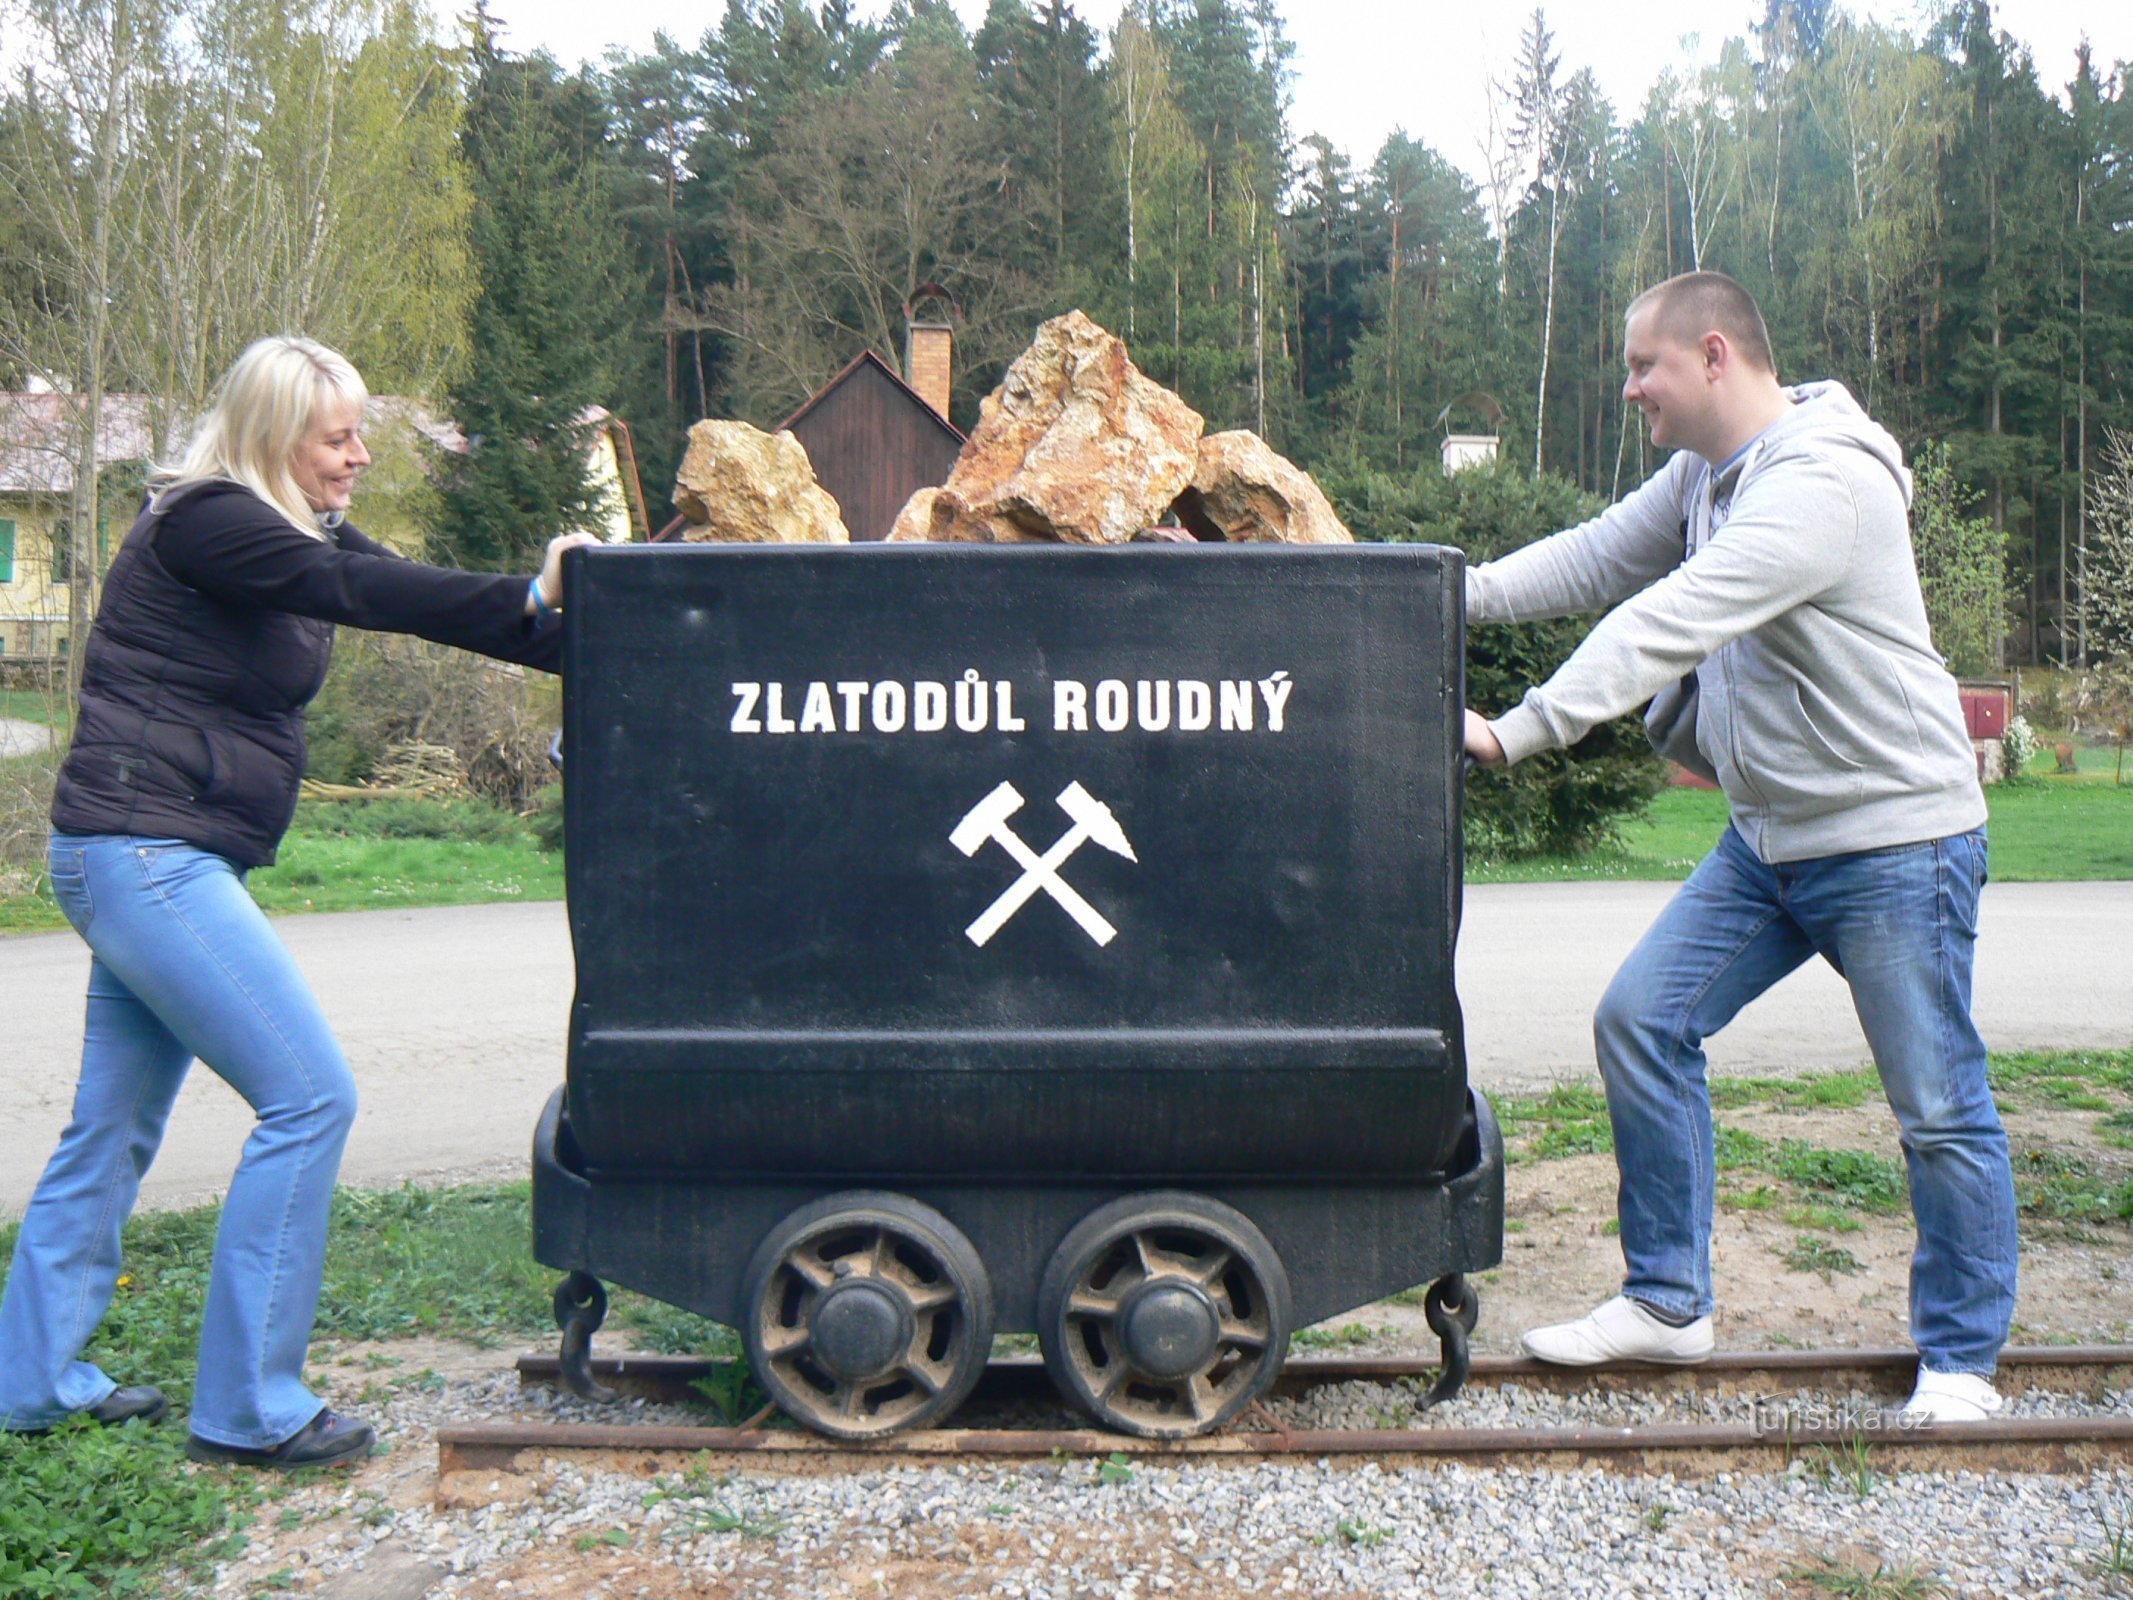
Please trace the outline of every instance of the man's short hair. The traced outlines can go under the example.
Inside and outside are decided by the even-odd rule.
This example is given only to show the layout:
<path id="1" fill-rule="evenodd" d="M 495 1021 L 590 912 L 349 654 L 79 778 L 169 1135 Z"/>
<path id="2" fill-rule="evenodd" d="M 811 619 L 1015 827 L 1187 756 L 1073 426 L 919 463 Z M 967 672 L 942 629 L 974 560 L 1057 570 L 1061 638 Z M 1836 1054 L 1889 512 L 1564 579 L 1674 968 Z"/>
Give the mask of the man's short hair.
<path id="1" fill-rule="evenodd" d="M 1682 343 L 1694 342 L 1710 331 L 1721 332 L 1740 355 L 1762 370 L 1775 374 L 1775 359 L 1765 321 L 1752 295 L 1732 277 L 1715 271 L 1698 271 L 1674 276 L 1646 290 L 1631 302 L 1624 319 L 1648 307 L 1654 312 L 1656 330 Z"/>

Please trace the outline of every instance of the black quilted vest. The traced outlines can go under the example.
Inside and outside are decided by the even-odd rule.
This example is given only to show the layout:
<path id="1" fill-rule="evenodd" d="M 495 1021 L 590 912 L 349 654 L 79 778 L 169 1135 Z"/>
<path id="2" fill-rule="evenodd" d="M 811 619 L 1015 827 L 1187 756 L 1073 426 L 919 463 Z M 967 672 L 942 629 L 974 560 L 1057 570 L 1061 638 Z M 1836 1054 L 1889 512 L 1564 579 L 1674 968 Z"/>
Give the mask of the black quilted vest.
<path id="1" fill-rule="evenodd" d="M 210 484 L 153 512 L 144 508 L 111 564 L 87 647 L 74 738 L 58 776 L 51 821 L 58 832 L 175 838 L 248 867 L 269 864 L 293 815 L 305 763 L 304 708 L 324 683 L 336 623 L 277 606 L 218 598 L 179 579 L 158 554 L 158 537 L 174 538 L 178 518 L 193 535 L 262 516 L 261 501 L 232 485 Z M 526 579 L 437 570 L 394 559 L 364 564 L 368 574 L 340 589 L 328 578 L 297 602 L 360 626 L 408 631 L 554 670 L 560 628 L 533 629 L 522 617 Z M 345 524 L 331 537 L 350 555 L 393 555 Z"/>

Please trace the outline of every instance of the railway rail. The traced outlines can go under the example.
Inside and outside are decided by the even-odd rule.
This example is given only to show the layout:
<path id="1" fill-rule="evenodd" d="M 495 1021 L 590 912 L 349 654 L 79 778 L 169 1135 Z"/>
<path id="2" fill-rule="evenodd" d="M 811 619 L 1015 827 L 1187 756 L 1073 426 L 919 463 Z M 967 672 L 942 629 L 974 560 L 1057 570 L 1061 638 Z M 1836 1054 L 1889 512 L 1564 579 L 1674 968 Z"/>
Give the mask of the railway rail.
<path id="1" fill-rule="evenodd" d="M 1746 1418 L 1609 1426 L 1580 1422 L 1510 1427 L 1459 1425 L 1456 1405 L 1433 1414 L 1416 1410 L 1414 1425 L 1336 1428 L 1287 1426 L 1274 1409 L 1336 1385 L 1362 1383 L 1420 1395 L 1437 1369 L 1427 1359 L 1305 1356 L 1287 1362 L 1268 1399 L 1224 1431 L 1181 1440 L 1145 1440 L 1088 1428 L 1052 1425 L 1065 1414 L 1034 1357 L 995 1358 L 961 1414 L 973 1424 L 849 1442 L 778 1424 L 769 1408 L 739 1427 L 625 1423 L 478 1424 L 443 1427 L 437 1433 L 440 1472 L 526 1469 L 547 1456 L 592 1454 L 652 1465 L 662 1458 L 709 1456 L 749 1470 L 831 1472 L 973 1460 L 1047 1459 L 1063 1455 L 1212 1465 L 1312 1456 L 1335 1462 L 1580 1467 L 1702 1476 L 1724 1471 L 1780 1471 L 1799 1457 L 1871 1447 L 1888 1470 L 2072 1471 L 2133 1460 L 2133 1345 L 2010 1348 L 2002 1354 L 1999 1385 L 2011 1397 L 2042 1391 L 2089 1407 L 2076 1415 L 2014 1415 L 1976 1423 L 1906 1424 L 1894 1414 L 1915 1373 L 1916 1353 L 1896 1350 L 1721 1352 L 1700 1366 L 1673 1368 L 1621 1363 L 1572 1370 L 1514 1357 L 1474 1357 L 1466 1385 L 1470 1395 L 1515 1385 L 1556 1394 L 1725 1399 L 1724 1412 L 1753 1401 Z M 720 1364 L 683 1357 L 629 1356 L 593 1361 L 594 1375 L 621 1396 L 685 1403 Z M 561 1386 L 559 1361 L 530 1354 L 517 1362 L 522 1387 Z"/>

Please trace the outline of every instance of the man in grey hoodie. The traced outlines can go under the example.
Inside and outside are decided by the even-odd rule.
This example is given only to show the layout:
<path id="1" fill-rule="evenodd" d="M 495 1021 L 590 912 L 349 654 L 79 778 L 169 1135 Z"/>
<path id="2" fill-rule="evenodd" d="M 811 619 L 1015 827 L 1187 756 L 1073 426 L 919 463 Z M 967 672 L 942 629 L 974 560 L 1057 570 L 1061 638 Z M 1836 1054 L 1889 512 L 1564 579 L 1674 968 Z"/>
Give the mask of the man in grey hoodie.
<path id="1" fill-rule="evenodd" d="M 1596 725 L 1654 699 L 1675 726 L 1667 748 L 1720 783 L 1731 823 L 1614 978 L 1596 1015 L 1595 1038 L 1617 1149 L 1624 1291 L 1580 1319 L 1527 1332 L 1526 1350 L 1549 1362 L 1700 1361 L 1712 1350 L 1710 1262 L 1715 1163 L 1703 1041 L 1785 975 L 1819 953 L 1845 977 L 1900 1129 L 1918 1232 L 1909 1303 L 1921 1370 L 1906 1414 L 1949 1421 L 1983 1418 L 2001 1405 L 1990 1380 L 2012 1316 L 2016 1277 L 2015 1207 L 2006 1139 L 1986 1083 L 1985 1049 L 1969 1014 L 1976 917 L 1986 863 L 1985 806 L 1955 687 L 1931 641 L 1906 523 L 1912 484 L 1897 444 L 1836 382 L 1781 387 L 1760 311 L 1742 286 L 1718 273 L 1691 273 L 1660 284 L 1631 303 L 1625 328 L 1626 398 L 1645 412 L 1655 444 L 1676 452 L 1648 483 L 1594 519 L 1467 572 L 1468 620 L 1505 623 L 1613 607 L 1556 673 L 1493 721 L 1467 711 L 1467 752 L 1491 766 L 1574 742 Z"/>

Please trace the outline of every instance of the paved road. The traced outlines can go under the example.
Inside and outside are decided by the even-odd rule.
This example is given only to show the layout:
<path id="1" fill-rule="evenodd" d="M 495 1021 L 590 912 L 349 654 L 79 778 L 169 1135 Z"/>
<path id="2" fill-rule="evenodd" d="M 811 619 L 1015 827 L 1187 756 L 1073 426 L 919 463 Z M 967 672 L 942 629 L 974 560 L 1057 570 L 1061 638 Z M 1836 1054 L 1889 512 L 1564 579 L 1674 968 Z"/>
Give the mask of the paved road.
<path id="1" fill-rule="evenodd" d="M 548 903 L 290 917 L 278 927 L 313 982 L 352 1060 L 365 1098 L 343 1176 L 368 1185 L 449 1176 L 523 1174 L 538 1109 L 563 1075 L 563 1032 L 574 978 L 562 905 Z M 1588 1018 L 1611 972 L 1671 891 L 1671 885 L 1601 883 L 1470 888 L 1459 965 L 1474 1079 L 1485 1088 L 1510 1093 L 1591 1074 Z M 2122 1047 L 2132 1044 L 2133 883 L 1992 886 L 1986 891 L 1977 1002 L 1982 1027 L 1994 1047 Z M 87 953 L 71 933 L 0 939 L 0 1075 L 10 1088 L 0 1118 L 0 1216 L 18 1214 L 67 1115 L 79 1042 Z M 1841 982 L 1814 965 L 1786 980 L 1711 1047 L 1719 1072 L 1774 1073 L 1857 1065 L 1865 1049 Z M 174 1116 L 171 1135 L 145 1189 L 151 1203 L 174 1204 L 211 1196 L 224 1184 L 251 1121 L 245 1106 L 210 1073 L 196 1068 Z"/>

